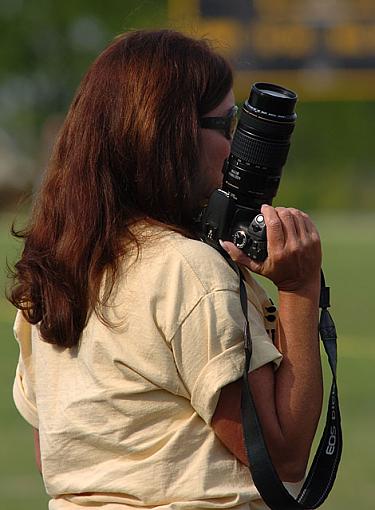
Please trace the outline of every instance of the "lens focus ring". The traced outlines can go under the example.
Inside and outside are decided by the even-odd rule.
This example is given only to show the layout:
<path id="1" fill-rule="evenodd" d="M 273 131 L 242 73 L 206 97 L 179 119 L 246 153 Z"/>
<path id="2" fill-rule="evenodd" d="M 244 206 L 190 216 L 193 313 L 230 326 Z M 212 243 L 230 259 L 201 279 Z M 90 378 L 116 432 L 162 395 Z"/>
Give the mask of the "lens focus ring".
<path id="1" fill-rule="evenodd" d="M 278 168 L 284 165 L 286 161 L 290 145 L 290 143 L 282 144 L 278 144 L 270 142 L 266 142 L 247 135 L 238 128 L 232 143 L 231 152 L 236 157 L 246 161 L 249 161 L 253 164 L 273 168 L 277 167 Z"/>

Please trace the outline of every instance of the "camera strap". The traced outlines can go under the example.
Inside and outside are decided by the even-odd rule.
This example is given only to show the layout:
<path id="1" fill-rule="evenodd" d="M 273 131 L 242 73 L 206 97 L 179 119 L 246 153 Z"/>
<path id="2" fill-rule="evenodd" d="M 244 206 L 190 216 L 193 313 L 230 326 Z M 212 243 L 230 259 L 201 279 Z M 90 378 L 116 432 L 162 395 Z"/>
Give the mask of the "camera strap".
<path id="1" fill-rule="evenodd" d="M 236 264 L 228 259 L 229 263 L 237 273 L 240 279 L 240 293 L 241 305 L 245 318 L 244 336 L 245 342 L 245 367 L 243 375 L 243 388 L 241 402 L 241 410 L 244 438 L 252 478 L 262 498 L 271 510 L 289 510 L 314 509 L 320 506 L 327 497 L 332 488 L 337 472 L 341 456 L 343 442 L 336 376 L 337 356 L 337 338 L 335 325 L 329 312 L 329 289 L 325 284 L 323 272 L 321 272 L 320 314 L 319 332 L 328 360 L 332 374 L 332 380 L 325 426 L 318 448 L 302 488 L 296 499 L 287 491 L 275 470 L 264 439 L 260 422 L 255 407 L 248 380 L 248 374 L 252 352 L 252 344 L 247 309 L 247 295 L 242 272 Z"/>

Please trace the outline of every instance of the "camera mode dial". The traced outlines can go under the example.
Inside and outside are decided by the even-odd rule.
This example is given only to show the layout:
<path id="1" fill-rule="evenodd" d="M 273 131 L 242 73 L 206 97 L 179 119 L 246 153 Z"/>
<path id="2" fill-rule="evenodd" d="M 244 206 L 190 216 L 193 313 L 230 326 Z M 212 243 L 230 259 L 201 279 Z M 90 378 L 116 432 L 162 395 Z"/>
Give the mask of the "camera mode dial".
<path id="1" fill-rule="evenodd" d="M 244 249 L 248 242 L 248 237 L 245 231 L 243 230 L 237 230 L 233 235 L 233 243 L 240 249 Z"/>

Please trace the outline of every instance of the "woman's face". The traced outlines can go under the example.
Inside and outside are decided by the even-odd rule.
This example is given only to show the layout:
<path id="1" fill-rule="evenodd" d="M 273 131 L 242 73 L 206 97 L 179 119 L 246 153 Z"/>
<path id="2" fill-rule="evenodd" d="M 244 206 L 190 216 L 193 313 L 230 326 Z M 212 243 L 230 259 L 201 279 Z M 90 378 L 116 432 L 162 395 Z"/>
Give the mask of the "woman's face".
<path id="1" fill-rule="evenodd" d="M 200 128 L 200 166 L 203 190 L 205 199 L 209 197 L 214 190 L 221 187 L 223 176 L 222 171 L 224 162 L 228 157 L 230 153 L 231 141 L 226 138 L 224 132 L 213 129 Z M 219 105 L 205 115 L 203 117 L 222 117 L 226 116 L 228 112 L 235 104 L 233 90 L 231 90 Z"/>

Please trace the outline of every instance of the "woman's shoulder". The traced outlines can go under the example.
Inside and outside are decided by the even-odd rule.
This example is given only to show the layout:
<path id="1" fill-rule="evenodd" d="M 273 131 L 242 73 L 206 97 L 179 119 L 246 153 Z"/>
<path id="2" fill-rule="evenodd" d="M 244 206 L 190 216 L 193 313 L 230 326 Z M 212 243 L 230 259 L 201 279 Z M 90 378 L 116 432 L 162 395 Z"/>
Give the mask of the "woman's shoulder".
<path id="1" fill-rule="evenodd" d="M 141 242 L 137 258 L 124 257 L 124 265 L 121 278 L 117 280 L 111 304 L 121 305 L 119 310 L 131 303 L 132 308 L 138 310 L 147 310 L 144 320 L 149 317 L 156 321 L 166 338 L 172 338 L 178 327 L 192 311 L 208 304 L 220 302 L 222 310 L 230 310 L 237 315 L 240 313 L 239 294 L 239 282 L 236 273 L 215 249 L 198 240 L 188 238 L 177 232 L 165 229 L 147 236 L 147 241 Z"/>
<path id="2" fill-rule="evenodd" d="M 139 242 L 139 248 L 137 262 L 133 268 L 143 272 L 146 268 L 150 279 L 162 277 L 166 281 L 176 280 L 185 286 L 190 285 L 201 288 L 203 293 L 208 293 L 217 290 L 229 290 L 238 291 L 238 277 L 222 255 L 214 248 L 197 239 L 193 239 L 169 228 L 153 225 L 148 225 L 141 230 L 138 228 L 136 235 Z"/>
<path id="3" fill-rule="evenodd" d="M 225 290 L 238 291 L 238 278 L 235 272 L 221 254 L 217 250 L 200 240 L 192 239 L 175 232 L 171 232 L 165 239 L 164 246 L 170 264 L 178 268 L 186 273 L 190 273 L 190 277 L 196 279 L 202 286 L 206 292 L 212 292 L 216 290 Z"/>

